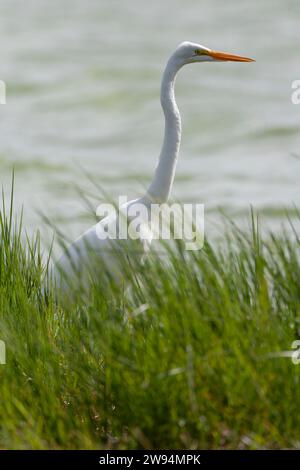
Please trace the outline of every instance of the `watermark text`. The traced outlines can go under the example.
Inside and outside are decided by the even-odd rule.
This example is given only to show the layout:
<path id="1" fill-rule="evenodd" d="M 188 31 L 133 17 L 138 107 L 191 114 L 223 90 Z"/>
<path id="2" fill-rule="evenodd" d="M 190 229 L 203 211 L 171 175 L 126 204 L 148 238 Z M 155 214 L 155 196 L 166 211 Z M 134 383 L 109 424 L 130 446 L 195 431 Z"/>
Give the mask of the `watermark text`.
<path id="1" fill-rule="evenodd" d="M 0 365 L 5 365 L 6 363 L 6 346 L 4 341 L 0 340 Z"/>
<path id="2" fill-rule="evenodd" d="M 294 80 L 292 83 L 291 87 L 293 91 L 291 96 L 291 100 L 293 104 L 297 105 L 300 104 L 300 80 Z"/>
<path id="3" fill-rule="evenodd" d="M 127 196 L 120 196 L 118 202 L 117 206 L 106 203 L 100 204 L 97 209 L 96 214 L 101 219 L 96 228 L 97 237 L 101 240 L 109 239 L 114 240 L 125 240 L 129 239 L 134 240 L 138 239 L 147 241 L 158 240 L 180 240 L 184 241 L 186 250 L 199 250 L 203 247 L 204 241 L 204 204 L 178 204 L 180 203 L 167 204 L 145 203 L 140 200 L 127 202 Z"/>
<path id="4" fill-rule="evenodd" d="M 6 85 L 4 81 L 0 80 L 0 104 L 6 104 Z"/>

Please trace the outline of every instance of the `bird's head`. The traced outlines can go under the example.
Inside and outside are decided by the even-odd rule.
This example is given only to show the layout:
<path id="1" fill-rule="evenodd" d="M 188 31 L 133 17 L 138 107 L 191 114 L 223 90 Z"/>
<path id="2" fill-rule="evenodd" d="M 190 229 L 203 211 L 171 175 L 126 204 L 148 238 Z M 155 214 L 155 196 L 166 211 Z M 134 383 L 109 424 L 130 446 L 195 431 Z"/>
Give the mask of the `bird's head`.
<path id="1" fill-rule="evenodd" d="M 173 57 L 180 66 L 191 63 L 204 62 L 217 62 L 224 61 L 247 62 L 253 62 L 254 59 L 225 52 L 216 51 L 203 46 L 196 43 L 186 41 L 180 44 L 174 52 Z"/>

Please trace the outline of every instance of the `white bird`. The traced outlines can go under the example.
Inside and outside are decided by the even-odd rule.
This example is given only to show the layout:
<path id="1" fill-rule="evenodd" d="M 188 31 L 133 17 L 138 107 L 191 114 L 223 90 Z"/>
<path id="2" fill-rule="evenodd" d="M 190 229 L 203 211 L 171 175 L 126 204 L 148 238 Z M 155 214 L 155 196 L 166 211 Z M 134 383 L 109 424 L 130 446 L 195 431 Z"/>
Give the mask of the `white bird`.
<path id="1" fill-rule="evenodd" d="M 167 202 L 172 188 L 180 146 L 181 136 L 181 119 L 179 110 L 175 100 L 174 87 L 177 73 L 184 65 L 193 63 L 230 61 L 241 62 L 253 62 L 250 58 L 213 50 L 196 43 L 188 42 L 183 42 L 176 49 L 167 62 L 162 78 L 160 98 L 165 118 L 165 128 L 163 144 L 153 179 L 145 195 L 138 199 L 128 202 L 120 208 L 120 213 L 124 214 L 129 210 L 133 212 L 141 205 L 148 209 L 152 203 L 162 204 Z M 86 270 L 90 267 L 91 263 L 99 269 L 104 265 L 116 276 L 121 268 L 117 261 L 116 246 L 122 250 L 130 245 L 130 240 L 113 239 L 108 238 L 104 239 L 98 234 L 109 231 L 109 227 L 119 223 L 119 216 L 114 213 L 103 219 L 84 233 L 70 246 L 66 249 L 56 266 L 56 280 L 60 286 L 76 276 L 81 275 L 81 279 L 84 283 Z M 151 245 L 152 235 L 149 229 L 139 240 L 141 253 L 145 253 Z"/>

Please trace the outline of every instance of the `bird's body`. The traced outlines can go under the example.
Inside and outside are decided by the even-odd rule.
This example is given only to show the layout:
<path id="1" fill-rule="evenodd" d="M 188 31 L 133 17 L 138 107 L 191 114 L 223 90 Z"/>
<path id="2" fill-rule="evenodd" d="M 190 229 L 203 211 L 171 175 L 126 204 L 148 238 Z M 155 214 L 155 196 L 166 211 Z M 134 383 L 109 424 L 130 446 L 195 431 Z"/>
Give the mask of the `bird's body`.
<path id="1" fill-rule="evenodd" d="M 176 103 L 174 89 L 176 76 L 181 67 L 190 63 L 214 61 L 231 61 L 248 62 L 253 60 L 245 57 L 214 51 L 198 44 L 189 42 L 185 42 L 179 45 L 168 61 L 162 79 L 160 99 L 165 118 L 165 129 L 163 145 L 153 179 L 146 194 L 140 198 L 129 202 L 122 206 L 119 214 L 113 213 L 103 219 L 80 236 L 70 247 L 66 249 L 56 266 L 56 280 L 60 285 L 71 278 L 80 276 L 81 280 L 85 278 L 85 268 L 93 267 L 100 270 L 104 265 L 115 276 L 120 276 L 120 267 L 118 263 L 118 249 L 122 250 L 131 246 L 132 240 L 115 239 L 107 238 L 103 239 L 99 234 L 111 226 L 119 225 L 119 216 L 128 212 L 134 213 L 136 208 L 144 207 L 147 211 L 142 224 L 143 230 L 139 240 L 141 254 L 146 252 L 151 246 L 152 234 L 148 227 L 149 215 L 149 209 L 152 203 L 162 204 L 167 202 L 173 185 L 181 138 L 181 120 L 179 110 Z"/>
<path id="2" fill-rule="evenodd" d="M 140 254 L 140 257 L 150 249 L 152 238 L 152 234 L 147 225 L 146 219 L 142 228 L 143 236 L 135 240 L 106 237 L 105 238 L 100 235 L 104 233 L 109 233 L 115 230 L 118 234 L 120 220 L 122 217 L 126 218 L 126 214 L 136 211 L 140 204 L 146 207 L 150 204 L 146 199 L 140 198 L 126 203 L 119 207 L 117 212 L 113 211 L 99 222 L 91 227 L 86 231 L 65 250 L 56 266 L 55 275 L 55 280 L 64 290 L 72 285 L 73 281 L 80 281 L 84 288 L 87 281 L 88 274 L 107 270 L 117 282 L 121 279 L 122 267 L 121 255 Z M 130 216 L 127 220 L 130 222 Z"/>

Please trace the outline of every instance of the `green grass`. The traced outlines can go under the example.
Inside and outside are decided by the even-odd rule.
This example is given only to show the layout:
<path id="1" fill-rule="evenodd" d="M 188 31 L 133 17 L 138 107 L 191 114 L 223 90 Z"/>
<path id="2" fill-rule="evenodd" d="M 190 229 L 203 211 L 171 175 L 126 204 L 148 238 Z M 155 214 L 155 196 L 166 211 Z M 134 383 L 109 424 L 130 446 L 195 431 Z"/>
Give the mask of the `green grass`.
<path id="1" fill-rule="evenodd" d="M 152 448 L 300 448 L 300 365 L 294 365 L 290 358 L 273 357 L 272 353 L 290 349 L 293 341 L 300 338 L 300 278 L 299 239 L 282 234 L 261 241 L 255 222 L 247 233 L 242 233 L 235 227 L 227 228 L 222 244 L 211 246 L 207 241 L 203 250 L 198 252 L 186 252 L 179 243 L 169 250 L 168 263 L 151 255 L 145 264 L 124 263 L 124 272 L 129 289 L 119 288 L 103 275 L 92 283 L 89 298 L 79 294 L 75 303 L 67 307 L 55 302 L 54 291 L 42 289 L 46 268 L 43 264 L 38 237 L 30 241 L 22 234 L 21 223 L 15 223 L 12 209 L 2 209 L 0 219 L 0 339 L 5 341 L 7 350 L 7 365 L 0 365 L 0 449 Z"/>

